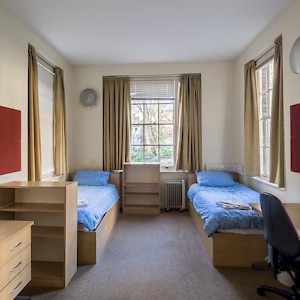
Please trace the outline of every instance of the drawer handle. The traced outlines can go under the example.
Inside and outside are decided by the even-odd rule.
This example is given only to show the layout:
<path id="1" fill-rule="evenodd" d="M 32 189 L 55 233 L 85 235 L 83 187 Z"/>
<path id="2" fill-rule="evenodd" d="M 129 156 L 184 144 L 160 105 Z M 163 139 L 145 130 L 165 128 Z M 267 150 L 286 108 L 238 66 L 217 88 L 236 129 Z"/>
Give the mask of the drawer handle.
<path id="1" fill-rule="evenodd" d="M 11 273 L 16 271 L 22 264 L 22 262 L 19 262 L 15 267 L 10 270 Z"/>
<path id="2" fill-rule="evenodd" d="M 21 286 L 22 285 L 22 281 L 21 280 L 18 284 L 10 293 L 11 294 L 15 293 Z"/>
<path id="3" fill-rule="evenodd" d="M 22 245 L 22 242 L 19 242 L 16 246 L 8 250 L 11 252 L 14 251 Z"/>

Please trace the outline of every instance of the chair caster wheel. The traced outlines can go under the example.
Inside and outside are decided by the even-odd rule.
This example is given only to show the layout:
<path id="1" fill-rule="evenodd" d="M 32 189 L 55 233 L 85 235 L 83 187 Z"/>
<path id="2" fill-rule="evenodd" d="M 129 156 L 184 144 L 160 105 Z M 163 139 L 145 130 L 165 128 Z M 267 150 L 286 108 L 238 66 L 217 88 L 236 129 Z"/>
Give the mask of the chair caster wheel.
<path id="1" fill-rule="evenodd" d="M 257 294 L 261 296 L 264 296 L 265 294 L 265 293 L 264 289 L 260 288 L 257 288 Z"/>

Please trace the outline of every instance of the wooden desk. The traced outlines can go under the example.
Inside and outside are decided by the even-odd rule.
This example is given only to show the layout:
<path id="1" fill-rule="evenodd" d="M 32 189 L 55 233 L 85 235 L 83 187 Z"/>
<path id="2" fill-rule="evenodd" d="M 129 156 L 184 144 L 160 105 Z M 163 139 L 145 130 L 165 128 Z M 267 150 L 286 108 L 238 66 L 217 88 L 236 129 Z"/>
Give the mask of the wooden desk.
<path id="1" fill-rule="evenodd" d="M 300 203 L 282 203 L 294 226 L 298 233 L 298 234 L 300 238 Z M 255 212 L 261 215 L 262 213 L 261 208 L 259 203 L 250 203 L 250 205 Z"/>

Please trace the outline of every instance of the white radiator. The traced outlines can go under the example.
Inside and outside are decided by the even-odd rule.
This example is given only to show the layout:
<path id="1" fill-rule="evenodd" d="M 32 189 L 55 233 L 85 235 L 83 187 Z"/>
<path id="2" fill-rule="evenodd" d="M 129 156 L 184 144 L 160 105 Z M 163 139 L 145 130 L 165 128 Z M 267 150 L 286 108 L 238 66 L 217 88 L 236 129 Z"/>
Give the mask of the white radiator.
<path id="1" fill-rule="evenodd" d="M 166 204 L 166 210 L 174 209 L 178 209 L 181 211 L 185 210 L 185 201 L 186 203 L 185 196 L 185 180 L 167 180 L 166 182 L 165 180 L 166 186 L 165 194 Z"/>

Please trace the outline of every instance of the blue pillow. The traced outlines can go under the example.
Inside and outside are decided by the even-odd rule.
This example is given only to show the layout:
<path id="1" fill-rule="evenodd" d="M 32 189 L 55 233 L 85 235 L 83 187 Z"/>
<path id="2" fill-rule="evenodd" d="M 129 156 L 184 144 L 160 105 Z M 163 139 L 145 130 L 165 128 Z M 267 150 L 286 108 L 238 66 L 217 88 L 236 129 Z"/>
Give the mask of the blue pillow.
<path id="1" fill-rule="evenodd" d="M 196 172 L 197 181 L 200 185 L 204 186 L 219 187 L 225 187 L 230 186 L 235 184 L 232 173 L 219 171 L 210 171 L 202 172 L 198 171 L 200 172 Z"/>
<path id="2" fill-rule="evenodd" d="M 80 170 L 76 172 L 74 177 L 74 181 L 78 181 L 78 185 L 101 186 L 105 186 L 108 185 L 109 180 L 110 176 L 110 172 L 105 171 L 87 170 Z"/>

